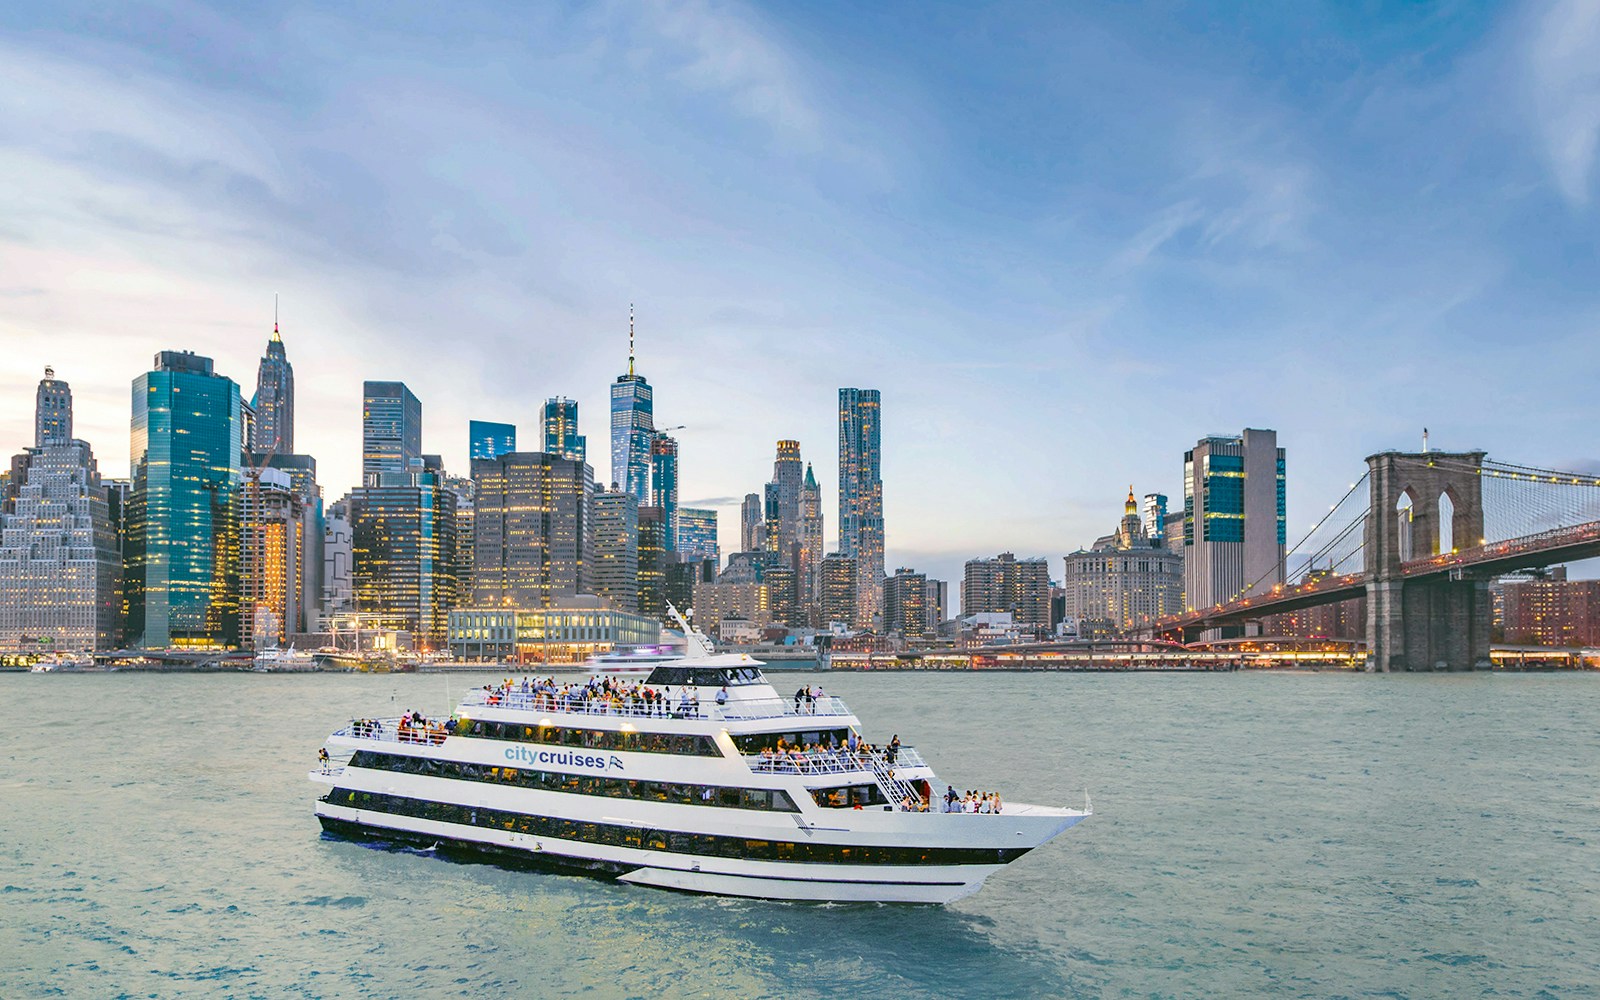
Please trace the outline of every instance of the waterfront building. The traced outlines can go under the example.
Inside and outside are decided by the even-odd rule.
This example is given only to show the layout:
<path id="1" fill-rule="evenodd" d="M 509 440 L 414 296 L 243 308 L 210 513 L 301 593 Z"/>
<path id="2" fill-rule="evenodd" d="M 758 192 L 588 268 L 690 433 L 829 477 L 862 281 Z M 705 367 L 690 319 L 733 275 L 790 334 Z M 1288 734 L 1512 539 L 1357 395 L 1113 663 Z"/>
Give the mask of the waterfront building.
<path id="1" fill-rule="evenodd" d="M 1511 644 L 1562 647 L 1600 647 L 1600 580 L 1567 580 L 1565 567 L 1558 567 L 1545 576 L 1528 576 L 1500 581 L 1493 587 L 1496 616 L 1506 642 Z"/>
<path id="2" fill-rule="evenodd" d="M 239 638 L 239 492 L 242 481 L 240 460 L 243 449 L 240 387 L 231 379 L 214 373 L 213 360 L 187 351 L 162 351 L 156 355 L 154 368 L 133 381 L 130 453 L 133 485 L 128 516 L 128 537 L 124 578 L 130 640 L 144 649 L 177 646 L 236 646 Z"/>
<path id="3" fill-rule="evenodd" d="M 248 407 L 252 415 L 249 435 L 246 439 L 252 451 L 265 454 L 292 454 L 294 449 L 294 376 L 275 318 L 274 329 L 258 367 L 257 387 Z"/>
<path id="4" fill-rule="evenodd" d="M 592 549 L 591 505 L 594 492 L 592 473 L 587 464 L 540 452 L 511 452 L 492 459 L 472 462 L 475 496 L 472 604 L 479 607 L 541 608 L 554 606 L 568 596 L 590 593 L 589 559 Z"/>
<path id="5" fill-rule="evenodd" d="M 517 436 L 515 424 L 473 420 L 469 424 L 469 460 L 493 460 L 503 455 L 517 450 Z"/>
<path id="6" fill-rule="evenodd" d="M 741 552 L 759 552 L 765 548 L 765 511 L 762 494 L 750 493 L 745 496 L 741 506 Z"/>
<path id="7" fill-rule="evenodd" d="M 13 461 L 15 494 L 0 517 L 0 650 L 51 651 L 87 651 L 114 648 L 118 638 L 121 567 L 117 540 L 103 484 L 89 444 L 70 438 L 72 420 L 70 388 L 48 369 L 37 394 L 35 441 L 42 442 Z"/>
<path id="8" fill-rule="evenodd" d="M 349 513 L 351 497 L 347 496 L 329 506 L 325 520 L 323 555 L 322 613 L 325 618 L 348 615 L 355 611 L 354 592 L 352 530 Z"/>
<path id="9" fill-rule="evenodd" d="M 802 606 L 808 613 L 814 613 L 819 599 L 821 580 L 821 565 L 825 552 L 821 490 L 810 464 L 807 463 L 800 496 L 797 569 L 799 580 L 799 598 Z"/>
<path id="10" fill-rule="evenodd" d="M 542 416 L 545 452 L 566 459 L 579 462 L 586 462 L 586 438 L 578 433 L 578 402 L 564 397 L 550 397 L 544 404 Z"/>
<path id="11" fill-rule="evenodd" d="M 720 548 L 718 544 L 718 514 L 716 510 L 696 508 L 680 508 L 678 512 L 678 536 L 676 549 L 683 559 L 691 561 L 711 560 L 714 565 L 720 565 Z"/>
<path id="12" fill-rule="evenodd" d="M 655 433 L 653 419 L 653 394 L 649 383 L 635 371 L 633 314 L 630 306 L 629 329 L 629 360 L 627 373 L 618 377 L 611 387 L 611 480 L 635 497 L 641 507 L 651 504 L 651 446 Z"/>
<path id="13" fill-rule="evenodd" d="M 52 444 L 64 444 L 73 440 L 73 406 L 70 386 L 67 382 L 56 379 L 54 369 L 46 366 L 43 379 L 39 382 L 36 393 L 35 431 L 34 447 L 40 450 Z"/>
<path id="14" fill-rule="evenodd" d="M 349 500 L 355 612 L 409 633 L 425 648 L 439 648 L 446 640 L 449 611 L 458 605 L 461 584 L 454 575 L 458 563 L 454 493 L 445 487 L 442 470 L 425 468 L 413 473 L 386 472 L 375 475 L 371 484 L 352 491 Z"/>
<path id="15" fill-rule="evenodd" d="M 1006 552 L 993 559 L 977 559 L 966 562 L 962 594 L 962 617 L 987 613 L 1010 613 L 1018 627 L 1040 633 L 1048 632 L 1050 622 L 1050 584 L 1047 565 L 1043 559 L 1017 559 L 1013 553 Z"/>
<path id="16" fill-rule="evenodd" d="M 881 403 L 879 390 L 842 387 L 839 391 L 839 509 L 840 553 L 856 558 L 858 576 L 856 590 L 858 627 L 869 627 L 880 616 L 885 542 L 881 469 Z"/>
<path id="17" fill-rule="evenodd" d="M 933 635 L 937 623 L 932 620 L 928 600 L 928 581 L 926 575 L 907 568 L 902 567 L 884 581 L 883 616 L 883 633 L 897 634 L 907 640 L 915 641 L 925 639 Z"/>
<path id="18" fill-rule="evenodd" d="M 496 607 L 470 608 L 454 611 L 449 615 L 448 644 L 453 659 L 470 662 L 581 663 L 589 657 L 623 647 L 659 644 L 660 624 L 654 619 L 612 607 L 591 595 L 564 597 L 552 608 L 511 609 Z"/>
<path id="19" fill-rule="evenodd" d="M 666 620 L 665 595 L 665 580 L 669 554 L 665 546 L 665 524 L 663 511 L 658 506 L 645 506 L 638 509 L 638 568 L 637 572 L 638 612 L 659 621 Z"/>
<path id="20" fill-rule="evenodd" d="M 836 626 L 861 627 L 858 617 L 860 606 L 856 599 L 856 588 L 858 571 L 855 558 L 836 552 L 826 555 L 821 563 L 818 605 L 818 623 L 821 628 Z"/>
<path id="21" fill-rule="evenodd" d="M 1130 487 L 1122 519 L 1111 534 L 1098 540 L 1089 550 L 1081 550 L 1065 556 L 1063 619 L 1075 621 L 1104 621 L 1121 630 L 1157 619 L 1182 612 L 1182 558 L 1167 548 L 1164 534 L 1149 535 L 1146 525 L 1151 521 L 1152 507 L 1147 496 L 1143 517 Z"/>
<path id="22" fill-rule="evenodd" d="M 1186 602 L 1189 608 L 1204 608 L 1249 595 L 1268 592 L 1285 581 L 1286 506 L 1284 449 L 1278 447 L 1275 430 L 1245 429 L 1240 437 L 1206 437 L 1184 454 L 1184 562 Z"/>
<path id="23" fill-rule="evenodd" d="M 363 383 L 363 485 L 374 485 L 378 476 L 385 473 L 409 474 L 416 471 L 421 462 L 421 432 L 422 410 L 420 401 L 403 382 L 370 380 Z"/>
<path id="24" fill-rule="evenodd" d="M 764 627 L 773 621 L 768 601 L 768 589 L 764 584 L 756 582 L 726 582 L 719 577 L 717 582 L 696 582 L 692 597 L 695 626 L 708 634 L 714 634 L 724 620 L 743 620 Z"/>
<path id="25" fill-rule="evenodd" d="M 650 451 L 651 485 L 650 505 L 661 509 L 663 520 L 663 540 L 666 551 L 671 552 L 676 551 L 679 526 L 678 493 L 678 442 L 665 433 L 657 433 L 652 436 Z"/>
<path id="26" fill-rule="evenodd" d="M 596 492 L 593 506 L 593 569 L 591 574 L 594 594 L 608 601 L 612 606 L 624 611 L 637 612 L 639 605 L 638 556 L 639 534 L 639 506 L 636 497 L 612 484 L 612 489 Z"/>
<path id="27" fill-rule="evenodd" d="M 308 591 L 308 527 L 304 501 L 285 472 L 271 468 L 253 469 L 242 493 L 241 540 L 241 596 L 240 645 L 261 650 L 284 645 L 290 633 L 309 631 L 306 614 L 308 598 L 315 593 Z"/>

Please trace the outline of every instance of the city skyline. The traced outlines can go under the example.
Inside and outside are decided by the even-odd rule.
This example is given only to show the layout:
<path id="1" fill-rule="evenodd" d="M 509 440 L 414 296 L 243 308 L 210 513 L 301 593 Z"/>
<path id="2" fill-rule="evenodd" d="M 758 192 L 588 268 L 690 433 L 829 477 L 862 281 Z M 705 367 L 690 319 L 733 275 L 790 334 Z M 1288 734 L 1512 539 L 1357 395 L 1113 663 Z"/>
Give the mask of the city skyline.
<path id="1" fill-rule="evenodd" d="M 46 364 L 75 386 L 77 428 L 108 476 L 126 476 L 126 385 L 157 350 L 193 349 L 242 386 L 253 385 L 274 291 L 283 293 L 282 336 L 296 368 L 297 451 L 315 456 L 329 501 L 358 484 L 361 380 L 404 380 L 425 404 L 425 441 L 461 473 L 470 417 L 537 427 L 539 400 L 561 393 L 578 400 L 592 436 L 625 353 L 624 305 L 639 302 L 640 359 L 683 446 L 681 504 L 719 509 L 726 552 L 738 499 L 763 482 L 773 439 L 794 438 L 815 459 L 825 510 L 836 502 L 831 393 L 847 384 L 883 390 L 887 561 L 954 581 L 966 559 L 1007 550 L 1056 557 L 1096 538 L 1128 479 L 1181 497 L 1176 453 L 1219 428 L 1273 427 L 1294 457 L 1287 504 L 1291 542 L 1358 473 L 1365 453 L 1414 446 L 1427 424 L 1439 448 L 1481 448 L 1558 468 L 1598 468 L 1582 381 L 1596 339 L 1594 100 L 1600 26 L 1585 6 L 1558 3 L 1461 10 L 1451 20 L 1398 7 L 1364 18 L 1315 7 L 1243 14 L 1267 54 L 1241 34 L 1206 32 L 1203 8 L 1173 16 L 1171 40 L 1140 34 L 1137 10 L 1040 14 L 1029 42 L 1005 11 L 968 14 L 990 33 L 1053 58 L 1000 62 L 974 41 L 950 42 L 940 16 L 906 28 L 883 12 L 857 12 L 847 29 L 818 12 L 695 7 L 634 17 L 530 14 L 522 32 L 479 10 L 484 36 L 440 21 L 397 31 L 369 47 L 359 26 L 326 13 L 173 15 L 176 33 L 208 43 L 179 50 L 109 19 L 8 10 L 3 64 L 29 103 L 0 101 L 0 135 L 22 182 L 2 195 L 12 229 L 0 236 L 0 332 L 14 348 L 0 363 L 0 439 L 15 452 L 32 438 L 28 403 Z M 381 85 L 402 64 L 422 100 L 401 126 Z M 502 181 L 531 171 L 547 179 L 555 214 Z M 1328 59 L 1285 61 L 1274 45 L 1300 35 L 1323 42 Z M 460 136 L 432 174 L 411 168 L 440 133 Z M 1520 373 L 1487 407 L 1471 393 L 1492 370 Z M 1020 109 L 1003 122 L 952 111 L 993 98 Z M 987 67 L 959 84 L 939 78 L 943 58 Z M 509 93 L 478 64 L 514 65 L 524 84 Z M 342 40 L 365 55 L 342 65 L 312 36 Z M 1040 460 L 1040 431 L 1059 433 L 1065 459 Z M 298 65 L 295 86 L 257 71 L 269 61 Z M 997 399 L 981 422 L 969 419 L 977 399 Z M 636 64 L 605 57 L 621 47 L 643 52 Z M 702 163 L 722 163 L 716 185 L 702 182 Z M 494 59 L 453 59 L 485 45 Z"/>

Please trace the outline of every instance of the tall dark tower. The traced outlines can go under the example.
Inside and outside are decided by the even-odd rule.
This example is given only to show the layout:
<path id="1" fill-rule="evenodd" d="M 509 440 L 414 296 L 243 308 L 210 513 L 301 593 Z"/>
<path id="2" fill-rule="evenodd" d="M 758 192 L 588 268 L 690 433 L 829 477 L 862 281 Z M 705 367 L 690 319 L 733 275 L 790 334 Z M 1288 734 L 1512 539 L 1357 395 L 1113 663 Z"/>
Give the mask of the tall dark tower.
<path id="1" fill-rule="evenodd" d="M 288 362 L 277 319 L 275 302 L 274 330 L 259 364 L 257 388 L 250 406 L 256 415 L 249 446 L 253 452 L 286 455 L 294 453 L 294 382 L 292 365 Z"/>
<path id="2" fill-rule="evenodd" d="M 70 386 L 64 381 L 56 379 L 53 368 L 46 367 L 44 379 L 39 382 L 36 398 L 35 447 L 41 449 L 52 444 L 65 444 L 73 438 L 73 420 L 72 397 Z"/>

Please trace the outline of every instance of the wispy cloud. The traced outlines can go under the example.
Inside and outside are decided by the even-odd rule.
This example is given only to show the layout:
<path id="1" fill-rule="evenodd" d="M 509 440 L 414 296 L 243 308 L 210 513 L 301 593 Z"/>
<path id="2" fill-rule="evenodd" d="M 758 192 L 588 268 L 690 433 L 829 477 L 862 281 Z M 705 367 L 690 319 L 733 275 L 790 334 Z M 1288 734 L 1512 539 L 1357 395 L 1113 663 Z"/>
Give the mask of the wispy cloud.
<path id="1" fill-rule="evenodd" d="M 1600 146 L 1600 4 L 1592 0 L 1559 0 L 1537 7 L 1543 11 L 1535 18 L 1526 48 L 1535 112 L 1535 124 L 1556 183 L 1568 203 L 1585 207 L 1590 201 L 1597 150 Z"/>

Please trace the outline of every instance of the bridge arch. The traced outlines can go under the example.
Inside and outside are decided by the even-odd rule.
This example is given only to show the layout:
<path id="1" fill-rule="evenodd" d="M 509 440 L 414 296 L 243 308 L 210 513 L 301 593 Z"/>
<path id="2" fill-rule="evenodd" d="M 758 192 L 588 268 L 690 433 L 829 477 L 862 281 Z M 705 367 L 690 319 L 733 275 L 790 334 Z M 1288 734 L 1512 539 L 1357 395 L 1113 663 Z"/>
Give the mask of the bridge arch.
<path id="1" fill-rule="evenodd" d="M 1447 486 L 1439 495 L 1437 501 L 1438 513 L 1436 542 L 1433 554 L 1452 553 L 1455 549 L 1454 516 L 1455 504 L 1451 488 Z"/>

